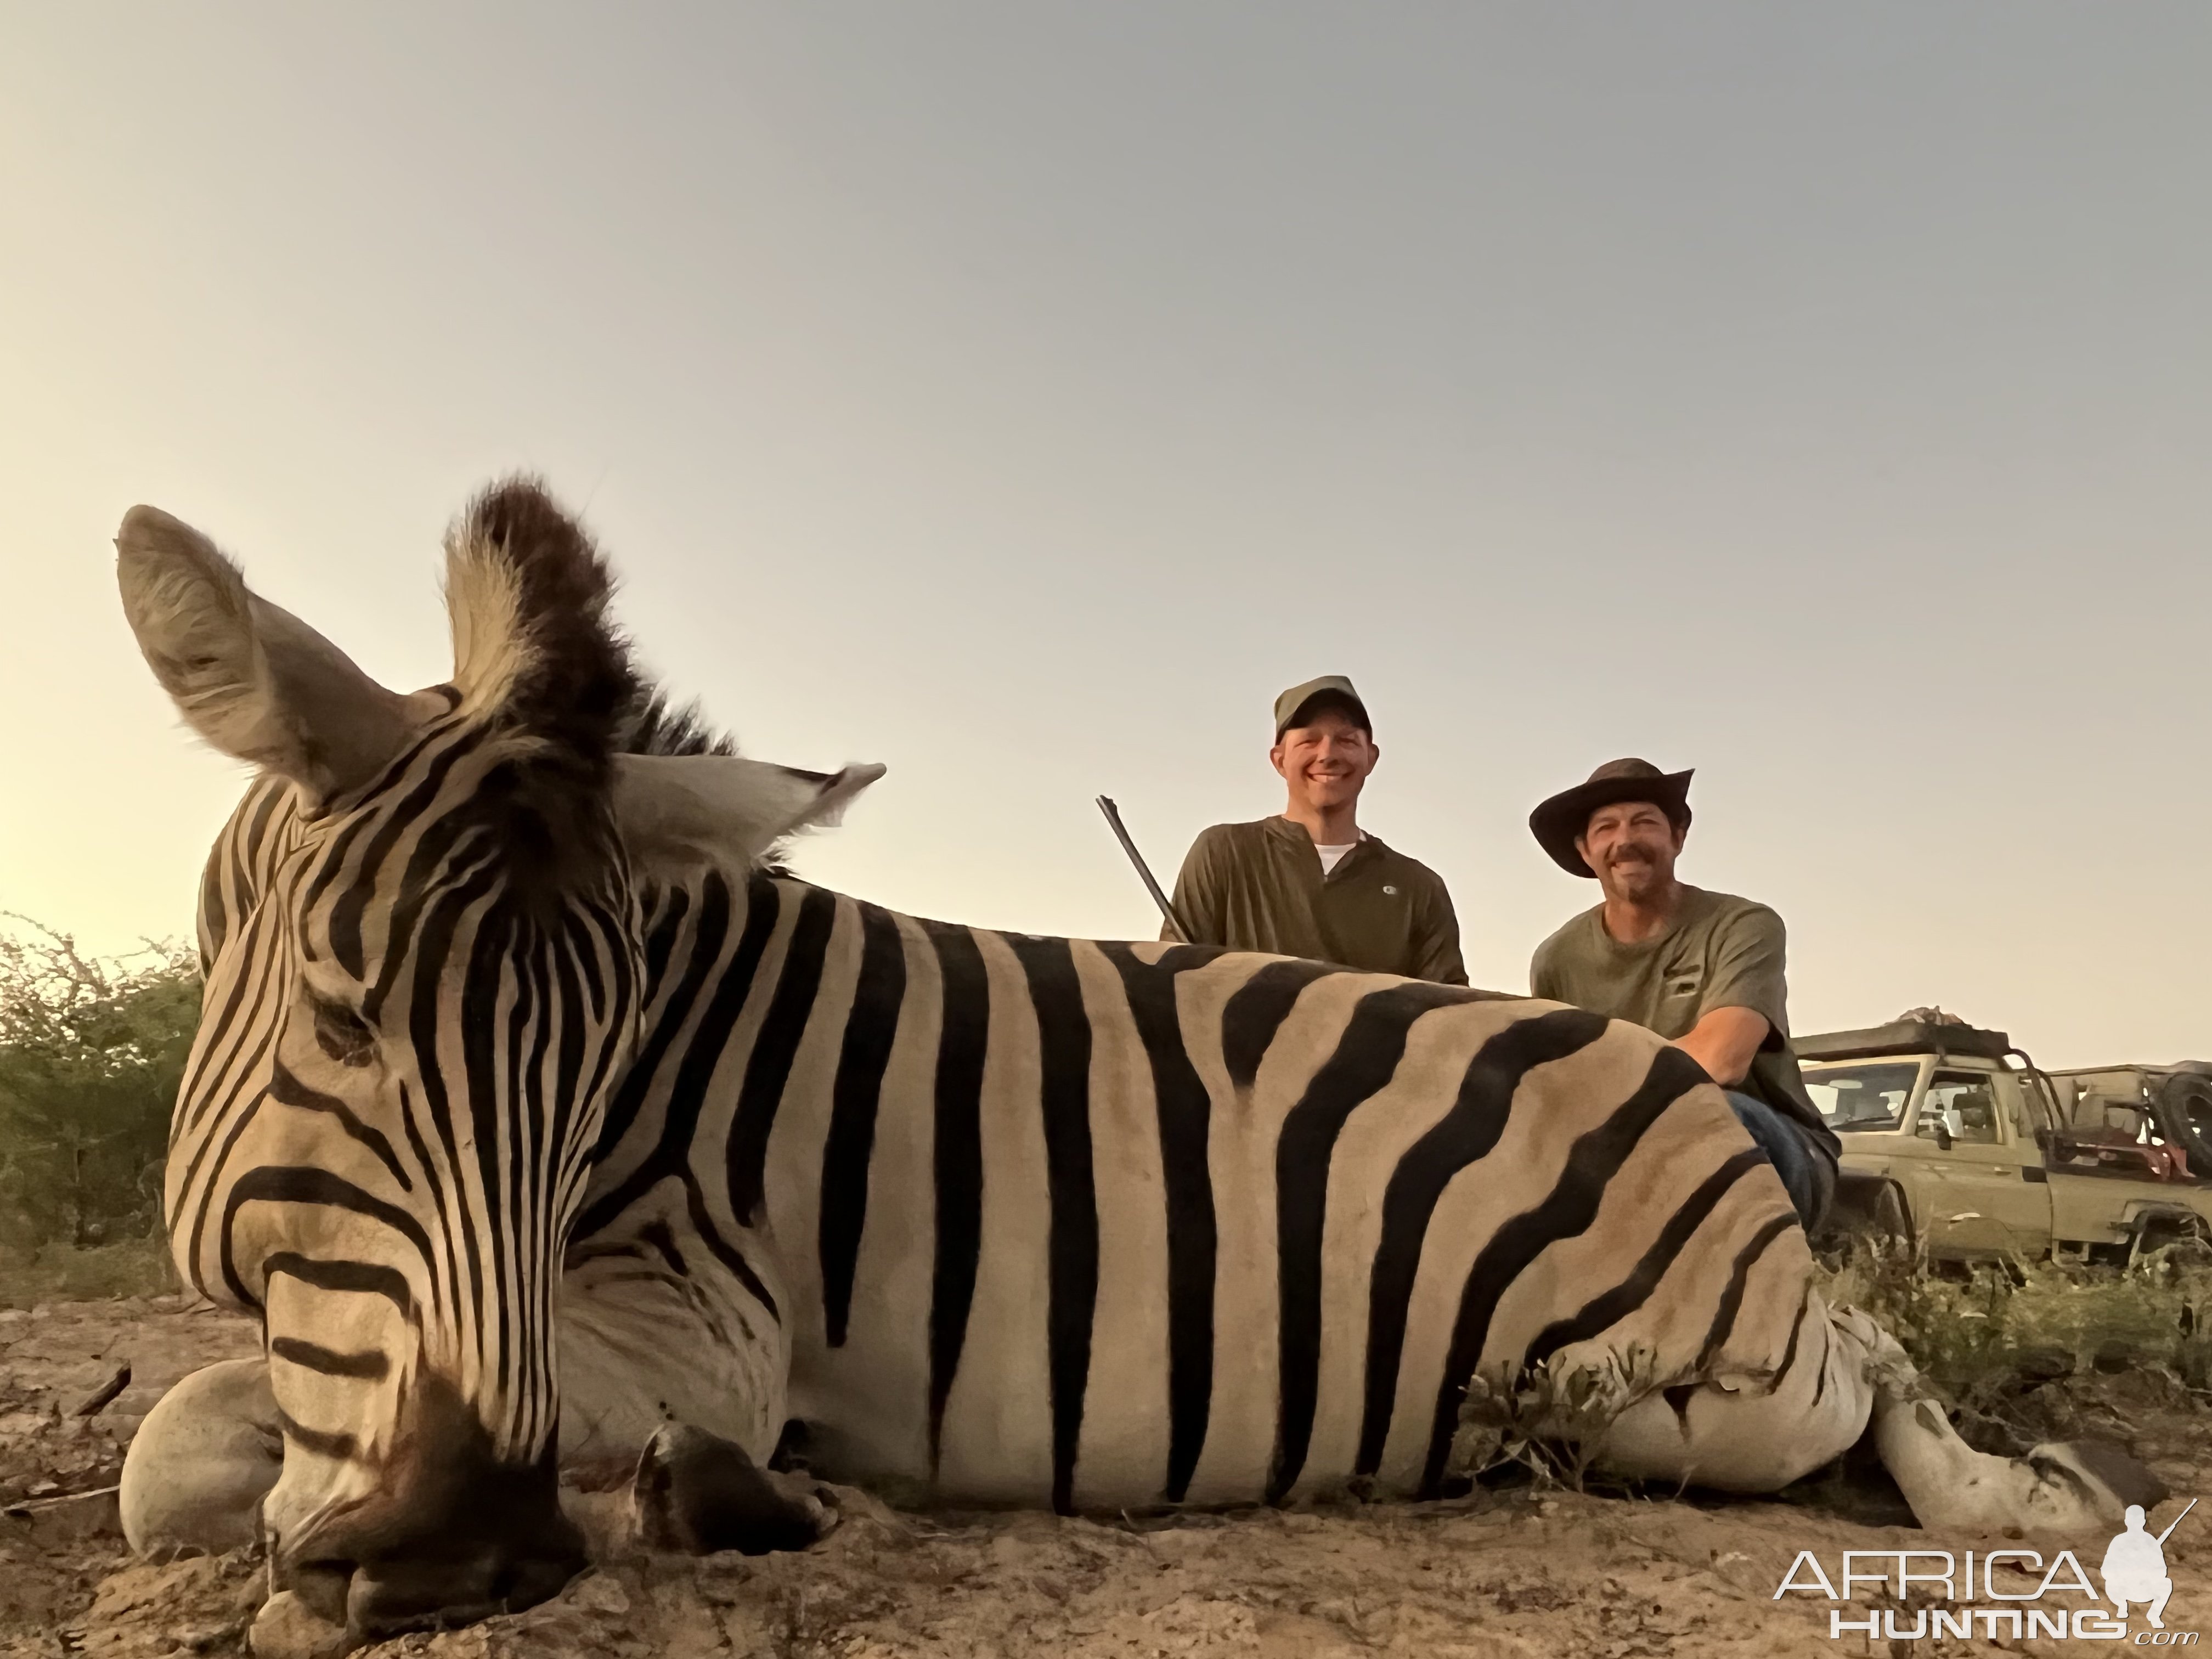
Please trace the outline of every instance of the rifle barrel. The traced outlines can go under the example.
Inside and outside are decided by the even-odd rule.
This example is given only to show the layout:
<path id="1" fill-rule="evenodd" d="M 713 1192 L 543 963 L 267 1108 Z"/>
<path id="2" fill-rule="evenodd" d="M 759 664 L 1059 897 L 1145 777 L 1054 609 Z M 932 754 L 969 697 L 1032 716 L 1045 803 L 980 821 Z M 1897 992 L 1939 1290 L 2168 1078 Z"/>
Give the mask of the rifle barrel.
<path id="1" fill-rule="evenodd" d="M 2197 1499 L 2192 1498 L 2179 1514 L 2170 1522 L 2166 1529 L 2157 1535 L 2157 1541 L 2162 1546 L 2166 1540 L 2195 1505 Z"/>
<path id="2" fill-rule="evenodd" d="M 1123 823 L 1114 800 L 1102 794 L 1095 800 L 1160 912 L 1182 943 L 1192 943 L 1192 936 L 1162 890 Z"/>

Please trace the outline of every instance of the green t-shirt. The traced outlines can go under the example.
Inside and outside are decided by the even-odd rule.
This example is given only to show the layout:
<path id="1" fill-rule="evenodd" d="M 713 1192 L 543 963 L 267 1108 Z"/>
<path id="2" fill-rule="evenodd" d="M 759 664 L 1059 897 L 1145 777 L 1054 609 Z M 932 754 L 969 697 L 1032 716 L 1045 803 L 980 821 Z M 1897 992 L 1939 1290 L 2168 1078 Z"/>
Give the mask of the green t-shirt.
<path id="1" fill-rule="evenodd" d="M 1629 945 L 1614 940 L 1603 927 L 1601 905 L 1573 918 L 1539 946 L 1531 965 L 1531 994 L 1644 1026 L 1670 1042 L 1688 1033 L 1706 1013 L 1724 1007 L 1743 1007 L 1764 1018 L 1770 1030 L 1746 1078 L 1734 1087 L 1771 1105 L 1799 1125 L 1832 1159 L 1841 1146 L 1807 1094 L 1788 1038 L 1784 924 L 1774 910 L 1749 900 L 1683 885 L 1683 907 L 1672 929 L 1653 939 Z"/>
<path id="2" fill-rule="evenodd" d="M 1186 858 L 1174 890 L 1173 907 L 1190 926 L 1194 943 L 1303 957 L 1454 985 L 1467 984 L 1453 903 L 1440 876 L 1370 835 L 1353 846 L 1326 875 L 1315 844 L 1304 827 L 1279 816 L 1251 823 L 1214 825 L 1200 834 Z"/>

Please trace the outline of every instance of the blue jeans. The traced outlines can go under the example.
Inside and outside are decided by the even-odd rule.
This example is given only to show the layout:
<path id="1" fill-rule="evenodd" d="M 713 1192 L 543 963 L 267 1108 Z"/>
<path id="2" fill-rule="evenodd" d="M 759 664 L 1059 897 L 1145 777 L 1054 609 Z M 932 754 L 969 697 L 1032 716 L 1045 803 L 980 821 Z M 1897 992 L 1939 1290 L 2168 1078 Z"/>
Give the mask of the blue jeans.
<path id="1" fill-rule="evenodd" d="M 1765 1103 L 1749 1095 L 1730 1090 L 1725 1093 L 1738 1118 L 1775 1167 L 1808 1232 L 1815 1227 L 1826 1212 L 1834 1188 L 1835 1166 L 1784 1115 Z"/>

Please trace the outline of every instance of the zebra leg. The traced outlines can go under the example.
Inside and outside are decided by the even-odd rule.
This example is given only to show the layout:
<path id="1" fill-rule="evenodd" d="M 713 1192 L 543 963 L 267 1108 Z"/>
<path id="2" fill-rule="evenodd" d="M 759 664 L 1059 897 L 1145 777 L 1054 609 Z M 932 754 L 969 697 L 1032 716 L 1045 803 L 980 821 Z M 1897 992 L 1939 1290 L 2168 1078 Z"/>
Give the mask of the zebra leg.
<path id="1" fill-rule="evenodd" d="M 1817 1294 L 1809 1298 L 1793 1346 L 1774 1375 L 1717 1378 L 1647 1393 L 1613 1420 L 1592 1460 L 1595 1466 L 1616 1474 L 1747 1493 L 1774 1492 L 1844 1454 L 1864 1433 L 1875 1402 L 1863 1354 Z"/>
<path id="2" fill-rule="evenodd" d="M 1614 1420 L 1593 1462 L 1613 1473 L 1747 1492 L 1773 1492 L 1844 1454 L 1872 1423 L 1876 1449 L 1923 1528 L 1966 1532 L 2111 1530 L 2130 1501 L 2153 1504 L 2166 1492 L 2148 1470 L 2117 1449 L 2090 1445 L 2044 1444 L 2018 1460 L 1976 1452 L 1960 1439 L 1899 1346 L 1869 1316 L 1853 1308 L 1829 1308 L 1815 1295 L 1808 1305 L 1808 1330 L 1788 1365 L 1771 1378 L 1723 1379 L 1664 1390 L 1639 1401 Z"/>
<path id="3" fill-rule="evenodd" d="M 118 1498 L 128 1545 L 140 1556 L 159 1561 L 191 1554 L 219 1554 L 257 1541 L 261 1503 L 282 1472 L 283 1443 L 265 1360 L 221 1361 L 186 1376 L 165 1394 L 144 1419 L 127 1452 Z"/>
<path id="4" fill-rule="evenodd" d="M 699 1553 L 732 1550 L 752 1553 L 804 1548 L 826 1535 L 840 1518 L 833 1490 L 807 1479 L 770 1471 L 767 1466 L 785 1425 L 787 1349 L 773 1301 L 729 1272 L 696 1239 L 682 1237 L 665 1222 L 639 1228 L 640 1246 L 595 1240 L 566 1278 L 562 1316 L 562 1461 L 568 1482 L 585 1491 L 628 1483 L 637 1537 L 651 1547 Z"/>
<path id="5" fill-rule="evenodd" d="M 1894 1340 L 1864 1315 L 1847 1309 L 1837 1317 L 1857 1322 L 1868 1352 L 1867 1368 L 1875 1392 L 1875 1444 L 1923 1528 L 1974 1531 L 2115 1531 L 2130 1503 L 2153 1507 L 2168 1491 L 2147 1467 L 2116 1446 L 2091 1442 L 2045 1443 L 2020 1459 L 1976 1452 L 1957 1436 L 1944 1411 Z"/>
<path id="6" fill-rule="evenodd" d="M 641 1540 L 650 1547 L 698 1555 L 731 1550 L 750 1554 L 807 1548 L 826 1535 L 839 1518 L 827 1489 L 805 1480 L 765 1470 L 737 1443 L 688 1425 L 671 1424 L 656 1431 L 643 1451 L 632 1488 Z"/>

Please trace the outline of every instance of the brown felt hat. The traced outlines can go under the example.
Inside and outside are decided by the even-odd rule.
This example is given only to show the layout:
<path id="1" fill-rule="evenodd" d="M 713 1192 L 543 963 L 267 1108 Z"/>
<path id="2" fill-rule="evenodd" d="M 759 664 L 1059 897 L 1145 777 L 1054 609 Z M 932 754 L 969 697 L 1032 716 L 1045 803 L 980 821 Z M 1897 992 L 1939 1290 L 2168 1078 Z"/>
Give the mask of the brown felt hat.
<path id="1" fill-rule="evenodd" d="M 1649 801 L 1659 806 L 1679 830 L 1688 827 L 1692 815 L 1686 796 L 1694 769 L 1668 774 L 1641 758 L 1625 758 L 1599 766 L 1585 782 L 1546 799 L 1530 813 L 1529 826 L 1540 845 L 1564 869 L 1575 875 L 1595 878 L 1595 873 L 1576 849 L 1575 841 L 1586 831 L 1591 815 L 1601 807 L 1628 801 Z"/>
<path id="2" fill-rule="evenodd" d="M 1288 689 L 1279 695 L 1274 703 L 1274 732 L 1279 740 L 1285 730 L 1303 723 L 1301 718 L 1314 705 L 1334 705 L 1350 714 L 1358 726 L 1371 736 L 1373 728 L 1364 703 L 1349 678 L 1340 675 L 1325 675 Z"/>

